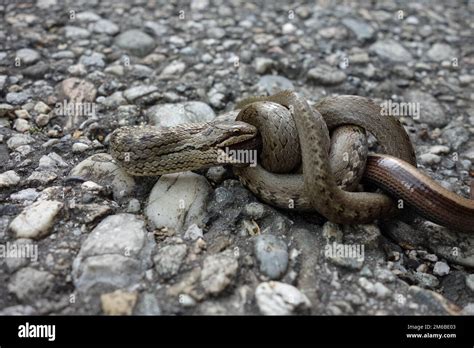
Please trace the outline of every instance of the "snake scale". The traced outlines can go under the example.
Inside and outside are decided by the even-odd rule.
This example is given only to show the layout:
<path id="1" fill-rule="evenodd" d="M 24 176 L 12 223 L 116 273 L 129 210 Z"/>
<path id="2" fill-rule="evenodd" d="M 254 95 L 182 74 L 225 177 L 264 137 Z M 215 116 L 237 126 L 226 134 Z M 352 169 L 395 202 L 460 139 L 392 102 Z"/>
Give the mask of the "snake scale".
<path id="1" fill-rule="evenodd" d="M 398 210 L 392 198 L 401 199 L 425 218 L 459 231 L 474 232 L 474 201 L 459 196 L 445 189 L 430 178 L 417 170 L 414 151 L 408 136 L 399 122 L 393 116 L 381 116 L 380 107 L 367 98 L 355 96 L 326 97 L 311 108 L 304 98 L 291 91 L 284 91 L 271 96 L 251 98 L 239 104 L 240 111 L 235 121 L 190 124 L 167 128 L 143 127 L 122 127 L 113 132 L 110 139 L 110 150 L 113 157 L 131 175 L 157 175 L 212 166 L 220 164 L 217 160 L 224 148 L 255 148 L 257 135 L 261 135 L 263 146 L 261 162 L 254 167 L 237 165 L 234 170 L 244 184 L 262 200 L 278 207 L 288 208 L 288 203 L 292 202 L 296 210 L 317 211 L 332 222 L 348 224 L 367 223 L 394 215 Z M 363 177 L 389 193 L 391 197 L 384 194 L 371 192 L 349 192 L 340 188 L 330 165 L 330 131 L 336 132 L 339 126 L 360 127 L 374 135 L 385 154 L 369 155 Z M 283 143 L 288 142 L 290 151 L 281 155 L 271 153 L 283 140 L 275 140 L 277 136 L 285 136 Z M 274 103 L 272 112 L 266 114 L 265 127 L 260 119 L 269 103 Z M 298 173 L 294 166 L 299 161 L 302 165 L 302 174 Z M 280 156 L 280 160 L 271 160 Z"/>

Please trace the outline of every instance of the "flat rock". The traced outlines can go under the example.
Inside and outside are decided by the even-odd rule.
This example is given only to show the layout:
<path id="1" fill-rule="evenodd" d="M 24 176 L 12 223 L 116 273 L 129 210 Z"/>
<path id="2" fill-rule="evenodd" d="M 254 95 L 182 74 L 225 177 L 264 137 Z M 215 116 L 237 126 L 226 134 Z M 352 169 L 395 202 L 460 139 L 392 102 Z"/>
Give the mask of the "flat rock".
<path id="1" fill-rule="evenodd" d="M 178 231 L 185 230 L 192 224 L 200 225 L 206 215 L 206 204 L 211 191 L 211 187 L 205 178 L 191 172 L 184 172 L 175 174 L 162 175 L 151 191 L 147 205 L 145 209 L 145 214 L 154 227 L 159 228 L 167 227 Z"/>
<path id="2" fill-rule="evenodd" d="M 54 223 L 56 217 L 62 208 L 64 203 L 57 201 L 41 200 L 34 203 L 27 207 L 11 222 L 9 227 L 14 233 L 16 238 L 25 238 L 38 239 L 49 234 Z"/>
<path id="3" fill-rule="evenodd" d="M 163 127 L 170 127 L 185 123 L 198 123 L 211 121 L 216 116 L 212 108 L 208 105 L 202 102 L 196 101 L 187 102 L 172 104 L 164 104 L 153 106 L 147 110 L 147 115 L 152 125 Z"/>
<path id="4" fill-rule="evenodd" d="M 92 230 L 83 244 L 73 263 L 73 278 L 76 288 L 81 291 L 94 291 L 104 292 L 126 287 L 135 283 L 142 278 L 144 272 L 151 265 L 151 252 L 154 242 L 148 238 L 144 221 L 134 214 L 118 214 L 107 217 Z"/>
<path id="5" fill-rule="evenodd" d="M 147 34 L 139 30 L 133 29 L 124 32 L 117 36 L 114 42 L 120 47 L 127 50 L 133 54 L 139 57 L 143 57 L 152 52 L 156 46 L 155 40 Z"/>
<path id="6" fill-rule="evenodd" d="M 376 42 L 370 46 L 370 51 L 374 52 L 377 55 L 382 59 L 393 62 L 407 62 L 413 59 L 409 51 L 399 43 L 391 39 L 386 40 L 381 40 Z"/>
<path id="7" fill-rule="evenodd" d="M 271 281 L 260 283 L 255 290 L 255 296 L 258 307 L 261 313 L 265 315 L 283 315 L 310 314 L 311 304 L 308 298 L 296 288 L 294 286 L 281 282 Z"/>

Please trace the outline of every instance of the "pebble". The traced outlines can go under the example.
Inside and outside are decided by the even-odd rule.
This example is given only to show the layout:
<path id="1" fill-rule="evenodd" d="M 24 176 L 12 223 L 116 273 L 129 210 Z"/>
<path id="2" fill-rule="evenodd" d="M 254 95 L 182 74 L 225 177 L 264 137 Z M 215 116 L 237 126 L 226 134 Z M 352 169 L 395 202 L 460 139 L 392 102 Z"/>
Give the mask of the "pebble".
<path id="1" fill-rule="evenodd" d="M 156 228 L 168 227 L 178 231 L 184 231 L 192 224 L 202 224 L 206 215 L 206 205 L 208 197 L 211 192 L 211 187 L 205 178 L 191 172 L 184 172 L 182 173 L 162 175 L 151 191 L 145 210 L 145 214 L 152 225 Z"/>
<path id="2" fill-rule="evenodd" d="M 8 284 L 8 291 L 13 294 L 21 301 L 25 303 L 34 302 L 43 295 L 53 287 L 54 276 L 48 272 L 35 269 L 31 267 L 25 267 L 16 272 Z"/>
<path id="3" fill-rule="evenodd" d="M 432 61 L 439 62 L 448 60 L 449 61 L 450 61 L 454 58 L 458 58 L 458 55 L 455 49 L 454 49 L 449 45 L 442 43 L 435 43 L 426 53 L 427 58 Z"/>
<path id="4" fill-rule="evenodd" d="M 63 203 L 58 201 L 41 200 L 25 208 L 18 216 L 14 218 L 9 227 L 14 233 L 16 238 L 25 238 L 38 239 L 44 237 L 50 233 L 56 218 L 63 206 Z"/>
<path id="5" fill-rule="evenodd" d="M 364 42 L 366 41 L 370 41 L 374 38 L 375 34 L 375 30 L 369 24 L 364 21 L 350 18 L 343 18 L 342 23 L 356 35 L 357 40 Z"/>
<path id="6" fill-rule="evenodd" d="M 141 31 L 136 29 L 132 29 L 124 32 L 120 34 L 116 37 L 115 42 L 119 47 L 129 51 L 131 53 L 139 57 L 143 57 L 152 52 L 156 46 L 155 40 L 147 34 Z"/>
<path id="7" fill-rule="evenodd" d="M 165 67 L 161 73 L 161 76 L 168 77 L 172 76 L 173 77 L 180 77 L 180 75 L 184 72 L 186 68 L 186 64 L 184 62 L 178 61 L 174 61 Z"/>
<path id="8" fill-rule="evenodd" d="M 391 39 L 386 40 L 380 40 L 376 42 L 370 46 L 369 50 L 373 52 L 382 59 L 391 62 L 398 62 L 405 63 L 412 60 L 412 56 L 409 51 L 399 43 Z"/>
<path id="9" fill-rule="evenodd" d="M 243 212 L 248 218 L 256 220 L 263 218 L 265 216 L 266 212 L 265 206 L 263 204 L 256 202 L 252 202 L 250 203 L 245 205 Z"/>
<path id="10" fill-rule="evenodd" d="M 81 153 L 87 151 L 90 147 L 89 145 L 84 143 L 78 142 L 77 142 L 72 145 L 72 149 L 73 153 Z"/>
<path id="11" fill-rule="evenodd" d="M 10 113 L 14 110 L 14 107 L 11 105 L 3 103 L 0 103 L 0 117 L 3 117 Z"/>
<path id="12" fill-rule="evenodd" d="M 418 272 L 413 272 L 414 277 L 422 287 L 433 288 L 435 288 L 439 286 L 439 282 L 437 278 L 431 274 Z"/>
<path id="13" fill-rule="evenodd" d="M 119 31 L 120 31 L 118 26 L 113 22 L 109 20 L 105 19 L 100 19 L 93 24 L 92 29 L 93 32 L 100 33 L 112 36 L 116 35 Z"/>
<path id="14" fill-rule="evenodd" d="M 18 105 L 26 103 L 31 96 L 30 92 L 25 91 L 21 91 L 23 92 L 13 92 L 7 93 L 5 99 L 7 103 L 15 105 Z"/>
<path id="15" fill-rule="evenodd" d="M 110 291 L 131 286 L 141 279 L 144 271 L 150 267 L 151 253 L 155 243 L 148 237 L 144 221 L 136 215 L 123 213 L 106 217 L 90 232 L 73 262 L 73 269 L 72 273 L 74 284 L 80 292 L 99 292 Z"/>
<path id="16" fill-rule="evenodd" d="M 87 39 L 90 35 L 90 32 L 86 29 L 74 26 L 65 26 L 64 29 L 66 38 L 73 40 Z"/>
<path id="17" fill-rule="evenodd" d="M 123 95 L 128 101 L 132 102 L 139 98 L 153 93 L 158 91 L 158 88 L 155 86 L 150 86 L 142 85 L 140 86 L 132 87 L 124 91 Z"/>
<path id="18" fill-rule="evenodd" d="M 144 292 L 146 293 L 142 293 L 134 309 L 134 315 L 161 315 L 162 311 L 156 295 L 152 293 Z"/>
<path id="19" fill-rule="evenodd" d="M 36 51 L 32 49 L 28 48 L 22 48 L 16 52 L 16 57 L 20 58 L 21 64 L 30 65 L 39 61 L 41 57 L 39 53 Z"/>
<path id="20" fill-rule="evenodd" d="M 134 178 L 127 174 L 123 169 L 113 162 L 112 157 L 108 154 L 101 153 L 90 156 L 75 166 L 68 175 L 72 177 L 79 177 L 85 180 L 91 180 L 103 186 L 111 185 L 113 194 L 115 200 L 120 200 L 130 195 L 133 191 L 135 187 L 135 182 Z"/>
<path id="21" fill-rule="evenodd" d="M 204 259 L 203 264 L 200 281 L 202 286 L 207 294 L 216 295 L 220 293 L 230 285 L 236 276 L 238 269 L 238 260 L 233 251 L 229 249 L 217 254 L 208 256 Z"/>
<path id="22" fill-rule="evenodd" d="M 40 101 L 36 103 L 34 107 L 34 111 L 40 114 L 46 114 L 51 111 L 50 107 L 48 105 L 41 101 Z"/>
<path id="23" fill-rule="evenodd" d="M 392 291 L 386 287 L 386 286 L 379 282 L 376 282 L 374 285 L 374 290 L 377 297 L 383 299 L 390 297 L 390 296 L 392 293 Z"/>
<path id="24" fill-rule="evenodd" d="M 254 251 L 259 263 L 259 271 L 273 280 L 280 279 L 286 271 L 288 267 L 288 252 L 286 243 L 282 240 L 273 235 L 268 234 L 264 234 L 256 237 L 254 244 Z"/>
<path id="25" fill-rule="evenodd" d="M 28 188 L 17 192 L 10 195 L 10 199 L 13 201 L 31 201 L 31 202 L 35 201 L 39 194 L 37 190 L 33 188 Z"/>
<path id="26" fill-rule="evenodd" d="M 53 171 L 39 170 L 35 170 L 26 180 L 26 184 L 31 185 L 37 184 L 41 185 L 45 185 L 52 182 L 57 179 L 58 175 L 54 172 Z"/>
<path id="27" fill-rule="evenodd" d="M 121 290 L 116 290 L 116 291 L 109 293 L 102 294 L 100 297 L 102 309 L 105 315 L 131 315 L 133 311 L 135 305 L 137 301 L 138 296 L 136 292 L 128 292 Z"/>
<path id="28" fill-rule="evenodd" d="M 470 274 L 466 275 L 466 285 L 473 293 L 474 291 L 474 274 Z"/>
<path id="29" fill-rule="evenodd" d="M 21 133 L 26 132 L 30 130 L 30 123 L 25 119 L 24 119 L 19 118 L 15 120 L 13 127 L 16 130 Z"/>
<path id="30" fill-rule="evenodd" d="M 309 314 L 311 310 L 311 303 L 305 295 L 295 287 L 285 283 L 274 281 L 263 282 L 258 285 L 255 291 L 256 302 L 260 312 L 264 315 L 284 315 Z"/>
<path id="31" fill-rule="evenodd" d="M 15 186 L 20 182 L 21 178 L 14 170 L 10 170 L 0 174 L 0 188 L 6 188 L 10 187 Z"/>
<path id="32" fill-rule="evenodd" d="M 427 153 L 420 155 L 418 158 L 422 164 L 426 165 L 430 165 L 439 164 L 441 161 L 441 157 L 435 154 L 430 153 Z"/>
<path id="33" fill-rule="evenodd" d="M 69 166 L 57 153 L 53 152 L 49 154 L 41 157 L 39 161 L 39 164 L 38 169 L 51 169 L 62 168 L 66 168 Z"/>
<path id="34" fill-rule="evenodd" d="M 347 77 L 345 73 L 337 69 L 331 67 L 327 65 L 318 65 L 318 66 L 309 70 L 307 76 L 311 79 L 317 83 L 324 85 L 336 85 L 341 83 L 345 81 L 346 77 Z"/>
<path id="35" fill-rule="evenodd" d="M 414 103 L 418 103 L 420 110 L 419 119 L 414 120 L 420 123 L 425 123 L 431 126 L 436 127 L 443 127 L 450 121 L 445 115 L 444 111 L 437 101 L 432 95 L 420 90 L 412 89 L 403 94 L 406 102 Z"/>
<path id="36" fill-rule="evenodd" d="M 130 213 L 137 213 L 139 212 L 141 207 L 140 202 L 138 199 L 132 198 L 129 202 L 127 206 L 127 212 Z"/>
<path id="37" fill-rule="evenodd" d="M 170 245 L 166 245 L 160 248 L 153 258 L 154 263 L 156 271 L 160 276 L 166 280 L 171 278 L 178 274 L 180 268 L 186 256 L 187 252 L 187 248 L 186 244 L 172 244 Z"/>
<path id="38" fill-rule="evenodd" d="M 433 274 L 437 275 L 438 276 L 444 276 L 450 273 L 450 269 L 449 265 L 444 262 L 439 261 L 437 262 L 436 262 L 433 268 Z"/>
<path id="39" fill-rule="evenodd" d="M 197 239 L 202 238 L 203 238 L 203 231 L 198 225 L 194 224 L 190 225 L 184 234 L 183 238 L 186 240 L 196 241 Z"/>
<path id="40" fill-rule="evenodd" d="M 101 18 L 100 16 L 93 12 L 87 11 L 83 11 L 85 12 L 80 12 L 76 14 L 76 20 L 78 20 L 80 22 L 94 22 L 100 20 Z"/>
<path id="41" fill-rule="evenodd" d="M 432 154 L 438 155 L 445 154 L 443 155 L 449 154 L 450 150 L 450 148 L 449 146 L 441 145 L 434 145 L 436 146 L 431 146 L 428 151 Z"/>
<path id="42" fill-rule="evenodd" d="M 293 83 L 285 77 L 277 75 L 263 75 L 260 79 L 257 85 L 259 89 L 264 91 L 270 95 L 276 93 L 280 91 L 289 89 L 292 90 L 294 89 Z"/>
<path id="43" fill-rule="evenodd" d="M 254 65 L 255 71 L 259 74 L 263 74 L 269 71 L 274 65 L 274 61 L 271 59 L 264 57 L 256 57 L 254 61 Z"/>
<path id="44" fill-rule="evenodd" d="M 92 52 L 91 54 L 87 55 L 82 55 L 79 60 L 79 63 L 86 67 L 103 68 L 106 66 L 105 60 L 104 62 L 105 57 L 103 54 L 96 52 Z M 72 70 L 71 73 L 73 73 Z"/>
<path id="45" fill-rule="evenodd" d="M 162 127 L 170 127 L 185 123 L 192 123 L 207 122 L 213 120 L 216 115 L 210 106 L 202 102 L 194 101 L 186 102 L 174 104 L 162 104 L 154 106 L 148 109 L 146 113 L 151 125 Z"/>

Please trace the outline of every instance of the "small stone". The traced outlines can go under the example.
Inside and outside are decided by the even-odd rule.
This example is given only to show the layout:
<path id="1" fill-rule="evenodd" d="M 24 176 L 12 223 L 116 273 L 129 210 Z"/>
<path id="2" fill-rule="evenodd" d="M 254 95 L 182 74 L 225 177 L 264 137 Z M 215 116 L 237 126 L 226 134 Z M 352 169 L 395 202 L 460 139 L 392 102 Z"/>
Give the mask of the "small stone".
<path id="1" fill-rule="evenodd" d="M 218 254 L 207 256 L 204 260 L 201 275 L 201 283 L 206 293 L 216 295 L 228 287 L 234 279 L 238 270 L 238 261 L 233 251 L 228 249 Z"/>
<path id="2" fill-rule="evenodd" d="M 151 86 L 141 85 L 143 86 L 139 86 L 128 88 L 130 89 L 125 90 L 123 94 L 125 98 L 131 102 L 132 102 L 139 98 L 153 93 L 159 90 L 156 86 Z"/>
<path id="3" fill-rule="evenodd" d="M 102 294 L 100 298 L 103 312 L 107 315 L 131 315 L 137 300 L 137 292 L 128 292 L 121 290 L 117 290 L 111 293 Z"/>
<path id="4" fill-rule="evenodd" d="M 85 67 L 104 68 L 106 65 L 105 60 L 104 62 L 105 57 L 103 54 L 96 52 L 92 52 L 91 54 L 87 55 L 82 55 L 79 60 L 79 64 L 81 64 L 85 66 Z"/>
<path id="5" fill-rule="evenodd" d="M 430 153 L 427 153 L 423 154 L 418 157 L 421 163 L 422 163 L 425 165 L 430 165 L 439 164 L 441 161 L 441 157 L 437 155 Z"/>
<path id="6" fill-rule="evenodd" d="M 20 182 L 21 178 L 15 171 L 11 170 L 0 174 L 0 188 L 6 188 L 10 187 L 15 186 Z"/>
<path id="7" fill-rule="evenodd" d="M 30 65 L 36 62 L 41 58 L 39 53 L 36 51 L 32 49 L 26 48 L 25 48 L 18 50 L 16 53 L 16 57 L 20 58 L 20 64 Z"/>
<path id="8" fill-rule="evenodd" d="M 10 195 L 10 199 L 13 201 L 21 201 L 19 202 L 26 201 L 31 201 L 31 202 L 35 201 L 39 194 L 37 190 L 33 188 L 28 188 L 17 192 Z"/>
<path id="9" fill-rule="evenodd" d="M 269 71 L 274 65 L 274 61 L 271 59 L 263 57 L 257 57 L 256 59 L 255 57 L 254 65 L 255 69 L 258 74 L 263 74 Z"/>
<path id="10" fill-rule="evenodd" d="M 38 168 L 41 169 L 47 169 L 66 168 L 69 166 L 59 155 L 54 152 L 52 152 L 46 156 L 42 156 L 39 161 L 39 165 Z"/>
<path id="11" fill-rule="evenodd" d="M 449 265 L 443 262 L 439 261 L 437 262 L 436 262 L 433 268 L 433 274 L 437 275 L 438 276 L 444 276 L 448 274 L 449 274 L 450 269 Z"/>
<path id="12" fill-rule="evenodd" d="M 418 282 L 420 286 L 430 288 L 435 288 L 439 286 L 439 282 L 437 278 L 434 276 L 430 274 L 417 272 L 414 272 L 413 274 L 415 278 Z"/>
<path id="13" fill-rule="evenodd" d="M 358 283 L 369 295 L 377 293 L 376 292 L 375 285 L 364 277 L 360 277 L 358 280 Z"/>
<path id="14" fill-rule="evenodd" d="M 90 180 L 98 183 L 103 186 L 110 185 L 112 186 L 113 195 L 115 200 L 120 200 L 132 193 L 135 186 L 135 182 L 134 178 L 127 174 L 122 168 L 115 164 L 112 158 L 109 154 L 96 154 L 89 157 L 75 166 L 68 175 L 74 177 L 79 177 L 85 180 Z"/>
<path id="15" fill-rule="evenodd" d="M 27 185 L 28 184 L 34 184 L 45 185 L 52 182 L 57 179 L 58 175 L 54 172 L 53 171 L 41 170 L 35 170 L 26 180 Z"/>
<path id="16" fill-rule="evenodd" d="M 342 83 L 347 77 L 345 73 L 337 69 L 331 67 L 327 65 L 320 65 L 314 68 L 313 68 L 308 71 L 308 77 L 318 83 L 325 85 L 336 85 Z"/>
<path id="17" fill-rule="evenodd" d="M 376 282 L 374 285 L 374 290 L 377 297 L 383 299 L 388 298 L 391 294 L 392 293 L 391 290 L 386 287 L 386 286 L 379 282 Z"/>
<path id="18" fill-rule="evenodd" d="M 427 58 L 432 61 L 438 62 L 445 61 L 450 61 L 454 58 L 458 57 L 456 50 L 455 50 L 449 45 L 442 43 L 435 43 L 429 50 L 426 54 Z"/>
<path id="19" fill-rule="evenodd" d="M 155 243 L 148 236 L 144 221 L 136 215 L 124 213 L 108 216 L 104 219 L 89 233 L 73 263 L 72 273 L 74 285 L 79 292 L 96 293 L 102 293 L 128 287 L 140 281 L 145 271 L 151 267 L 151 253 Z"/>
<path id="20" fill-rule="evenodd" d="M 376 54 L 382 59 L 393 62 L 407 62 L 413 59 L 409 51 L 406 50 L 401 44 L 394 40 L 390 39 L 386 40 L 382 40 L 376 42 L 370 46 L 370 50 Z"/>
<path id="21" fill-rule="evenodd" d="M 86 39 L 90 36 L 90 32 L 86 29 L 74 26 L 65 26 L 64 29 L 66 38 L 73 40 Z"/>
<path id="22" fill-rule="evenodd" d="M 273 235 L 266 234 L 258 236 L 255 240 L 255 253 L 259 263 L 259 268 L 261 272 L 273 280 L 281 278 L 286 271 L 288 266 L 288 252 L 286 243 Z"/>
<path id="23" fill-rule="evenodd" d="M 5 99 L 7 103 L 15 105 L 25 104 L 31 96 L 32 95 L 28 92 L 24 91 L 20 92 L 11 92 L 6 95 Z"/>
<path id="24" fill-rule="evenodd" d="M 203 231 L 200 227 L 195 224 L 193 224 L 189 226 L 185 233 L 183 237 L 185 240 L 189 240 L 194 241 L 200 238 L 203 238 Z"/>
<path id="25" fill-rule="evenodd" d="M 137 213 L 139 212 L 141 207 L 140 205 L 140 201 L 137 199 L 134 198 L 130 200 L 127 207 L 127 212 L 130 213 Z"/>
<path id="26" fill-rule="evenodd" d="M 72 144 L 72 149 L 73 153 L 81 153 L 87 151 L 90 147 L 89 145 L 84 143 L 79 142 Z"/>
<path id="27" fill-rule="evenodd" d="M 295 287 L 289 284 L 273 281 L 260 283 L 257 287 L 255 293 L 256 302 L 261 313 L 265 315 L 284 315 L 309 314 L 311 309 L 311 304 L 308 298 Z"/>
<path id="28" fill-rule="evenodd" d="M 209 122 L 215 118 L 215 114 L 211 107 L 203 102 L 191 101 L 175 104 L 164 104 L 153 106 L 147 110 L 147 116 L 149 117 L 151 125 L 162 127 L 170 127 L 185 123 Z"/>
<path id="29" fill-rule="evenodd" d="M 87 70 L 85 65 L 81 63 L 77 63 L 79 64 L 76 64 L 69 66 L 67 70 L 70 74 L 70 75 L 80 77 L 84 76 L 87 74 Z"/>
<path id="30" fill-rule="evenodd" d="M 423 256 L 423 259 L 431 262 L 437 262 L 438 260 L 438 259 L 437 255 L 433 254 L 427 254 Z"/>
<path id="31" fill-rule="evenodd" d="M 6 115 L 11 113 L 14 109 L 15 108 L 11 105 L 3 103 L 0 103 L 0 117 L 5 117 Z"/>
<path id="32" fill-rule="evenodd" d="M 139 30 L 133 29 L 122 33 L 116 37 L 115 42 L 118 46 L 129 51 L 133 54 L 139 57 L 143 57 L 152 52 L 156 46 L 155 40 L 151 37 L 145 33 Z"/>
<path id="33" fill-rule="evenodd" d="M 187 246 L 184 244 L 174 244 L 170 245 L 167 245 L 159 249 L 153 259 L 155 265 L 155 269 L 161 277 L 165 279 L 169 279 L 176 275 L 180 269 L 181 265 L 185 258 L 187 253 Z"/>
<path id="34" fill-rule="evenodd" d="M 466 276 L 466 284 L 469 289 L 473 292 L 474 292 L 474 274 L 469 274 L 467 275 Z"/>
<path id="35" fill-rule="evenodd" d="M 293 90 L 294 86 L 292 82 L 286 78 L 282 76 L 276 75 L 265 75 L 260 78 L 258 83 L 258 87 L 262 90 L 269 94 L 273 94 L 283 90 Z"/>
<path id="36" fill-rule="evenodd" d="M 34 107 L 34 111 L 40 114 L 46 114 L 50 112 L 51 110 L 49 106 L 48 105 L 41 101 L 40 101 L 36 103 Z"/>
<path id="37" fill-rule="evenodd" d="M 17 119 L 16 119 L 13 126 L 15 130 L 22 133 L 27 131 L 30 129 L 30 125 L 28 121 L 24 119 L 19 118 Z"/>
<path id="38" fill-rule="evenodd" d="M 49 123 L 50 119 L 48 115 L 44 114 L 41 114 L 36 117 L 35 122 L 39 127 L 44 127 Z"/>
<path id="39" fill-rule="evenodd" d="M 114 36 L 115 35 L 119 32 L 119 28 L 116 24 L 109 20 L 105 19 L 101 19 L 94 23 L 93 27 L 92 25 L 92 30 L 97 33 L 102 33 L 108 35 Z"/>
<path id="40" fill-rule="evenodd" d="M 23 238 L 38 239 L 45 236 L 50 233 L 56 217 L 63 207 L 63 203 L 57 201 L 41 200 L 27 207 L 11 222 L 9 227 L 15 234 L 15 238 Z"/>
<path id="41" fill-rule="evenodd" d="M 451 149 L 447 146 L 443 145 L 434 145 L 436 146 L 431 146 L 429 149 L 429 153 L 437 155 L 445 154 L 443 155 L 449 154 L 450 150 Z"/>
<path id="42" fill-rule="evenodd" d="M 40 296 L 44 296 L 46 292 L 50 290 L 53 286 L 54 276 L 46 271 L 42 271 L 29 267 L 21 269 L 14 274 L 8 286 L 8 291 L 16 296 L 21 302 L 33 302 Z"/>
<path id="43" fill-rule="evenodd" d="M 134 315 L 161 315 L 162 313 L 157 297 L 154 293 L 143 293 L 135 306 Z"/>
<path id="44" fill-rule="evenodd" d="M 186 68 L 186 64 L 183 62 L 177 61 L 175 61 L 165 67 L 161 73 L 161 76 L 175 76 L 179 77 L 184 71 Z"/>
<path id="45" fill-rule="evenodd" d="M 422 123 L 426 123 L 431 126 L 436 127 L 442 127 L 446 125 L 450 120 L 445 116 L 445 112 L 439 104 L 437 100 L 431 95 L 427 93 L 420 90 L 408 90 L 404 95 L 406 102 L 415 103 L 419 104 L 420 111 L 419 118 L 415 121 Z"/>
<path id="46" fill-rule="evenodd" d="M 293 33 L 295 32 L 297 28 L 291 23 L 285 23 L 282 27 L 282 32 L 284 35 L 288 35 Z"/>
<path id="47" fill-rule="evenodd" d="M 29 119 L 30 117 L 29 112 L 27 110 L 21 109 L 17 109 L 19 110 L 15 110 L 15 114 L 18 118 L 23 119 Z"/>
<path id="48" fill-rule="evenodd" d="M 265 207 L 263 204 L 256 202 L 252 202 L 244 206 L 244 213 L 248 218 L 256 220 L 260 219 L 264 217 L 266 212 Z"/>
<path id="49" fill-rule="evenodd" d="M 373 39 L 375 35 L 375 30 L 367 23 L 363 21 L 355 19 L 349 18 L 343 18 L 342 23 L 356 35 L 357 40 L 364 42 L 365 41 L 369 41 Z"/>

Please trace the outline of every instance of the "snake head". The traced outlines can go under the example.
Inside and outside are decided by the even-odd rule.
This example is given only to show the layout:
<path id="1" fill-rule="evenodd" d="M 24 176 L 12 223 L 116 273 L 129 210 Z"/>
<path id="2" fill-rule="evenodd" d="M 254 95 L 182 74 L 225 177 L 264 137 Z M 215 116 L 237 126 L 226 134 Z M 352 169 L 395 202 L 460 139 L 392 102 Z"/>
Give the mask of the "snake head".
<path id="1" fill-rule="evenodd" d="M 221 148 L 227 147 L 245 142 L 254 138 L 257 136 L 257 128 L 251 125 L 244 122 L 236 121 L 232 122 L 224 122 L 213 125 L 214 126 L 209 130 L 216 134 L 212 134 L 216 139 L 216 147 Z"/>

